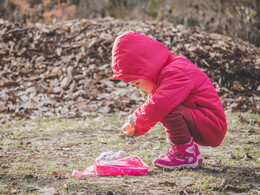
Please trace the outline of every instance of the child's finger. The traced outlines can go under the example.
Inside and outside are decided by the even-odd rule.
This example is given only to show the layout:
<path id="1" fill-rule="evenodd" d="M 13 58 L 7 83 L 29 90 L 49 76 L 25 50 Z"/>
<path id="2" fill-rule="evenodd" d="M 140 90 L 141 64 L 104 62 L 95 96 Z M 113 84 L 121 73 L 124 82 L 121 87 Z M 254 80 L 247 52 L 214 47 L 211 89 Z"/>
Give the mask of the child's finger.
<path id="1" fill-rule="evenodd" d="M 128 116 L 128 122 L 132 128 L 133 126 L 134 128 L 134 115 L 132 114 Z"/>

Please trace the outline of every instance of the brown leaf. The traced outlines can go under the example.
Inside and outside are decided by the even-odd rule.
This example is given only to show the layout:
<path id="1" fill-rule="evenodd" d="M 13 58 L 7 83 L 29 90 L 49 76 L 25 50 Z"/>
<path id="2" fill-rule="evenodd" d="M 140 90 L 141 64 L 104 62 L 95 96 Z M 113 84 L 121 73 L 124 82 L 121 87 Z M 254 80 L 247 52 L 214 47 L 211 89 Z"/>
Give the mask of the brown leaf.
<path id="1" fill-rule="evenodd" d="M 53 170 L 52 174 L 54 177 L 58 177 L 59 176 L 58 172 L 54 171 Z"/>
<path id="2" fill-rule="evenodd" d="M 235 155 L 232 153 L 231 155 L 231 159 L 237 159 Z"/>
<path id="3" fill-rule="evenodd" d="M 255 107 L 251 109 L 254 114 L 255 114 L 259 113 L 260 115 L 260 112 L 258 108 Z"/>
<path id="4" fill-rule="evenodd" d="M 244 91 L 244 87 L 238 82 L 240 81 L 235 81 L 233 84 L 233 85 L 231 89 L 239 92 Z"/>
<path id="5" fill-rule="evenodd" d="M 67 88 L 70 83 L 72 79 L 72 77 L 70 76 L 68 76 L 64 78 L 61 82 L 60 86 L 63 88 Z"/>
<path id="6" fill-rule="evenodd" d="M 49 94 L 53 92 L 54 88 L 53 86 L 52 88 L 48 89 L 47 94 Z"/>

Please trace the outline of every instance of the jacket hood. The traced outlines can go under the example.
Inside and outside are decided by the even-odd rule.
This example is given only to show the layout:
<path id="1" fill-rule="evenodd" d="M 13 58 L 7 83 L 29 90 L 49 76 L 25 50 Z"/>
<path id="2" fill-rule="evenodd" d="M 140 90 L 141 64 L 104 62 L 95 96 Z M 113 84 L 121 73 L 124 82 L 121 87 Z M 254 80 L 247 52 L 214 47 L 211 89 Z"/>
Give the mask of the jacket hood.
<path id="1" fill-rule="evenodd" d="M 161 70 L 162 70 L 164 66 L 168 63 L 168 59 L 172 56 L 171 52 L 165 46 L 159 42 L 149 37 L 139 33 L 133 32 L 129 32 L 118 36 L 113 45 L 112 54 L 112 67 L 114 75 L 113 78 L 116 79 L 132 78 L 137 79 L 142 78 L 151 81 L 156 85 L 157 79 Z"/>

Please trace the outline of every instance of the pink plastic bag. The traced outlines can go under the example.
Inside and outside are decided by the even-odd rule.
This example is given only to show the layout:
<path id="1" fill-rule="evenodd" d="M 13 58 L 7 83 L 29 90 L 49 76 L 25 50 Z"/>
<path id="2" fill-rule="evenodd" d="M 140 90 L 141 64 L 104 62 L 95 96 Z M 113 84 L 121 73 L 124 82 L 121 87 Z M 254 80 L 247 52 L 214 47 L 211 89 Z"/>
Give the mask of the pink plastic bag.
<path id="1" fill-rule="evenodd" d="M 93 176 L 97 175 L 104 176 L 125 175 L 143 175 L 148 173 L 148 167 L 139 157 L 135 156 L 131 157 L 128 157 L 116 160 L 96 160 L 94 165 L 86 169 L 82 172 L 80 172 L 76 170 L 73 171 L 72 176 L 80 178 L 86 176 Z"/>
<path id="2" fill-rule="evenodd" d="M 90 167 L 89 167 L 82 172 L 80 172 L 76 170 L 75 169 L 72 173 L 72 176 L 75 177 L 80 178 L 86 176 L 95 176 L 97 175 L 94 169 L 94 165 Z"/>
<path id="3" fill-rule="evenodd" d="M 134 157 L 128 157 L 116 160 L 111 161 L 97 160 L 95 164 L 95 170 L 97 174 L 102 176 L 119 175 L 140 175 L 147 174 L 148 170 L 148 166 L 138 157 L 136 156 L 132 156 Z"/>

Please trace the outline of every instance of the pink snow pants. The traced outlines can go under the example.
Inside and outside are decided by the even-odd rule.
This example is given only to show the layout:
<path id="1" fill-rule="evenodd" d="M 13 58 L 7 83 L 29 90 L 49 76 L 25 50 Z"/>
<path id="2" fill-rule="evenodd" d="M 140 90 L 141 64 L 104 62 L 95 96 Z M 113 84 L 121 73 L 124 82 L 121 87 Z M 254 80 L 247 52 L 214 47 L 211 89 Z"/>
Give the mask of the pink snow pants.
<path id="1" fill-rule="evenodd" d="M 191 137 L 195 137 L 192 135 L 196 135 L 196 126 L 194 122 L 194 120 L 190 111 L 187 107 L 181 104 L 180 104 L 167 115 L 161 122 L 162 124 L 165 128 L 166 134 L 168 141 L 172 144 L 179 145 L 188 143 L 191 139 Z"/>

